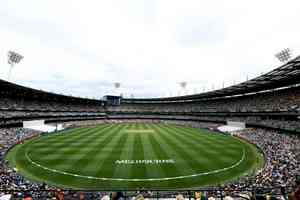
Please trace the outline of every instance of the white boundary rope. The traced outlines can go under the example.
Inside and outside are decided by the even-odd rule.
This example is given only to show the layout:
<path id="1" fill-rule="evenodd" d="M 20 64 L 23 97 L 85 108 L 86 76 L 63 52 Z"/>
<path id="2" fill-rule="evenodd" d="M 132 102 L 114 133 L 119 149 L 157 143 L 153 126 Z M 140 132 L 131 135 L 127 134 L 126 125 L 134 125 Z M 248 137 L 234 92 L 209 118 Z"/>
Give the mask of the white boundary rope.
<path id="1" fill-rule="evenodd" d="M 66 172 L 59 170 L 49 168 L 42 165 L 34 161 L 28 156 L 28 152 L 26 151 L 25 155 L 28 161 L 34 165 L 45 170 L 56 173 L 76 177 L 88 179 L 100 180 L 107 181 L 107 180 L 114 181 L 130 181 L 134 182 L 141 181 L 155 181 L 172 180 L 179 179 L 188 178 L 206 175 L 215 174 L 221 172 L 226 171 L 230 169 L 234 168 L 239 165 L 244 161 L 245 157 L 245 149 L 243 149 L 243 153 L 242 157 L 239 161 L 232 165 L 228 167 L 210 171 L 206 172 L 189 175 L 179 176 L 174 177 L 158 178 L 154 178 L 144 179 L 146 178 L 138 179 L 118 178 L 109 178 L 99 177 L 89 176 L 72 173 Z"/>

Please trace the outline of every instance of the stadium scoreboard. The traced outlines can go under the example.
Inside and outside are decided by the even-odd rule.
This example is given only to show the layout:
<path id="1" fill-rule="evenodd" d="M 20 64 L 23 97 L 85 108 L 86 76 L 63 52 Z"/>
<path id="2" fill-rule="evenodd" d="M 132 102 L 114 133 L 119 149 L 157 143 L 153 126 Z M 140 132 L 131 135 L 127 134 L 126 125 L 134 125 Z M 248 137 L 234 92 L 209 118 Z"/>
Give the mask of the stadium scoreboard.
<path id="1" fill-rule="evenodd" d="M 104 104 L 107 106 L 119 106 L 121 103 L 121 96 L 120 96 L 107 95 L 103 97 Z"/>

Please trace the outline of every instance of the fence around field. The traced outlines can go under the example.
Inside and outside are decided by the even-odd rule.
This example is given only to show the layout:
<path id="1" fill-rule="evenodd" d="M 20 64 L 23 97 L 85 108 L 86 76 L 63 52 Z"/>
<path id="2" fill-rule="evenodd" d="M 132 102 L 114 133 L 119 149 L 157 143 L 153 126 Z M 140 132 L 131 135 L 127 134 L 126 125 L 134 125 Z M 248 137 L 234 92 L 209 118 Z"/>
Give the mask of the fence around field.
<path id="1" fill-rule="evenodd" d="M 235 190 L 223 188 L 210 188 L 194 190 L 137 190 L 121 191 L 123 190 L 115 191 L 98 191 L 90 190 L 92 191 L 72 190 L 27 190 L 0 190 L 0 200 L 2 195 L 6 195 L 8 194 L 12 195 L 11 200 L 17 199 L 21 199 L 27 196 L 31 196 L 34 199 L 47 199 L 49 198 L 60 199 L 59 197 L 64 196 L 65 199 L 83 199 L 88 200 L 92 199 L 115 200 L 124 200 L 128 199 L 129 200 L 133 199 L 137 200 L 150 199 L 165 199 L 188 200 L 224 200 L 237 199 L 241 200 L 254 199 L 268 199 L 267 197 L 279 199 L 288 199 L 294 190 L 294 188 L 290 187 L 282 187 L 278 188 L 252 188 Z"/>

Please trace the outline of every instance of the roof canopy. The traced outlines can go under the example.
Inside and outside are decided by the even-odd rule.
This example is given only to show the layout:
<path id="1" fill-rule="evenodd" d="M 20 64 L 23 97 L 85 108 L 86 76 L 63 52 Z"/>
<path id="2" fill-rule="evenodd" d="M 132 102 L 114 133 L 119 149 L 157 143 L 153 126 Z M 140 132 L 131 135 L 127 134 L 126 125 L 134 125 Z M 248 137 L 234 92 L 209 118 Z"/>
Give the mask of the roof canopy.
<path id="1" fill-rule="evenodd" d="M 192 95 L 181 96 L 164 98 L 131 98 L 123 99 L 123 101 L 128 102 L 140 102 L 151 103 L 149 102 L 163 103 L 183 101 L 188 101 L 230 96 L 247 94 L 248 93 L 252 93 L 284 87 L 286 87 L 300 83 L 300 55 L 294 59 L 279 67 L 269 72 L 258 77 L 252 79 L 245 82 L 221 89 L 198 94 Z M 61 101 L 70 101 L 90 103 L 98 103 L 102 101 L 92 99 L 82 98 L 52 93 L 34 89 L 14 84 L 0 79 L 0 95 L 10 96 L 17 97 L 41 99 L 49 99 Z"/>
<path id="2" fill-rule="evenodd" d="M 180 96 L 176 97 L 160 98 L 151 98 L 127 99 L 123 99 L 126 101 L 139 102 L 137 101 L 144 102 L 150 101 L 155 102 L 160 102 L 164 101 L 166 102 L 170 101 L 191 100 L 207 98 L 223 97 L 237 95 L 241 95 L 249 93 L 253 93 L 268 90 L 294 85 L 300 83 L 300 55 L 294 59 L 279 67 L 267 73 L 260 76 L 244 82 L 232 86 L 217 90 L 207 92 L 193 95 Z"/>

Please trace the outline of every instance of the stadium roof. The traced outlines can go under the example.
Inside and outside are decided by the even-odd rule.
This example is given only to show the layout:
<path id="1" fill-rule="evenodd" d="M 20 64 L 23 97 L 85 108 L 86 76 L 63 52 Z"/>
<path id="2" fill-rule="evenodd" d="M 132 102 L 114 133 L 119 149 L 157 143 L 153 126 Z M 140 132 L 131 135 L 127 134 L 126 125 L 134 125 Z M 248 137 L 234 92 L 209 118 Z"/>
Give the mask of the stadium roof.
<path id="1" fill-rule="evenodd" d="M 139 98 L 133 99 L 131 98 L 123 99 L 124 101 L 139 102 L 163 102 L 180 101 L 184 101 L 200 99 L 205 99 L 230 96 L 240 95 L 268 90 L 294 85 L 300 83 L 300 55 L 285 64 L 267 73 L 247 81 L 231 86 L 221 89 L 207 92 L 193 95 L 179 96 L 175 97 L 161 98 Z"/>
<path id="2" fill-rule="evenodd" d="M 231 96 L 253 93 L 295 85 L 300 83 L 300 55 L 294 59 L 279 67 L 269 72 L 258 77 L 252 79 L 245 82 L 221 89 L 198 94 L 194 95 L 190 95 L 173 97 L 163 98 L 128 98 L 122 100 L 128 102 L 145 103 L 149 102 L 164 103 L 172 102 L 189 101 L 205 99 L 224 97 Z M 91 103 L 96 103 L 101 101 L 92 99 L 82 98 L 52 93 L 34 89 L 22 86 L 2 80 L 0 80 L 0 93 L 9 96 L 21 96 L 29 98 L 52 99 L 56 99 L 62 101 L 83 101 Z"/>
<path id="3" fill-rule="evenodd" d="M 20 97 L 28 99 L 50 100 L 54 100 L 61 101 L 66 102 L 64 101 L 73 102 L 78 102 L 93 103 L 97 103 L 102 102 L 99 100 L 76 97 L 53 93 L 35 89 L 30 88 L 19 85 L 9 82 L 0 79 L 0 93 L 2 96 L 13 97 Z"/>

